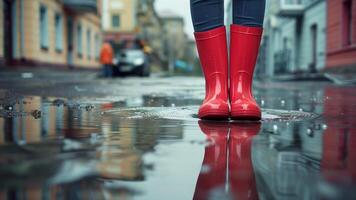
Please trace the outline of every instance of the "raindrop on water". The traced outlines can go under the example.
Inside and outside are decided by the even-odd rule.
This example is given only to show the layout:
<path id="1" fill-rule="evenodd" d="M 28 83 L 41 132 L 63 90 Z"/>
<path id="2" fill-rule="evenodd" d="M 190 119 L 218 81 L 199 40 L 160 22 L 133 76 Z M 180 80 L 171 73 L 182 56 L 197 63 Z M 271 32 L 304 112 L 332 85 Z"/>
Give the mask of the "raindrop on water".
<path id="1" fill-rule="evenodd" d="M 322 127 L 323 130 L 326 130 L 328 126 L 325 124 L 323 124 Z"/>
<path id="2" fill-rule="evenodd" d="M 264 106 L 265 102 L 262 98 L 261 102 L 261 106 Z"/>
<path id="3" fill-rule="evenodd" d="M 311 137 L 313 137 L 314 134 L 312 129 L 308 128 L 307 131 L 307 135 Z"/>
<path id="4" fill-rule="evenodd" d="M 171 107 L 175 107 L 175 104 L 173 103 L 172 102 Z"/>
<path id="5" fill-rule="evenodd" d="M 6 110 L 11 111 L 14 109 L 12 105 L 9 105 L 5 107 Z"/>
<path id="6" fill-rule="evenodd" d="M 281 100 L 281 105 L 284 106 L 285 106 L 285 100 Z"/>
<path id="7" fill-rule="evenodd" d="M 276 132 L 274 133 L 278 132 L 278 126 L 277 125 L 273 125 L 273 132 Z"/>

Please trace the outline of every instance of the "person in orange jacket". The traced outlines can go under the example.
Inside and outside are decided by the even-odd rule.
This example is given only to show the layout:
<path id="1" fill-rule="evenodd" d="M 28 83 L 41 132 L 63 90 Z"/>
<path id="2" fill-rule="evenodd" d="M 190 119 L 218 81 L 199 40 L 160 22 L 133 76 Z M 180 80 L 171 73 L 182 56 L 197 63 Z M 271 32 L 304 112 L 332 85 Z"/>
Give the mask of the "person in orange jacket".
<path id="1" fill-rule="evenodd" d="M 104 74 L 105 77 L 110 77 L 112 76 L 113 54 L 113 49 L 110 44 L 110 43 L 105 42 L 107 43 L 104 43 L 101 49 L 100 56 L 100 61 L 103 66 Z"/>

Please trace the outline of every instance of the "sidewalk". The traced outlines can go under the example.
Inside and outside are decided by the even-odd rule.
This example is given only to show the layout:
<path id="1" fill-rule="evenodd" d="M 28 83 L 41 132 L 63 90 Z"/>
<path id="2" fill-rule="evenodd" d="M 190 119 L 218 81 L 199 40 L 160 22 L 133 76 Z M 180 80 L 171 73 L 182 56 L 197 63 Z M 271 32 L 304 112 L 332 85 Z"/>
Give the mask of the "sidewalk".
<path id="1" fill-rule="evenodd" d="M 95 70 L 91 70 L 75 69 L 65 70 L 49 68 L 17 68 L 13 69 L 9 68 L 3 68 L 1 69 L 0 70 L 0 80 L 10 80 L 29 79 L 41 79 L 60 80 L 64 78 L 68 80 L 89 80 L 97 78 L 100 73 L 100 69 Z"/>

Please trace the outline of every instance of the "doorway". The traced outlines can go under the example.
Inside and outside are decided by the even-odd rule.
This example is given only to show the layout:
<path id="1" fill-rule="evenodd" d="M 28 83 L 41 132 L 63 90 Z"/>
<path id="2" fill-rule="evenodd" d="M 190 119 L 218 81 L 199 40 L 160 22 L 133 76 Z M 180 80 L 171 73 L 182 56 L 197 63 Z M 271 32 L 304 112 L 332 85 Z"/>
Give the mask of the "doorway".
<path id="1" fill-rule="evenodd" d="M 13 25 L 14 19 L 13 21 L 14 9 L 14 1 L 12 0 L 3 0 L 3 12 L 4 16 L 3 27 L 4 25 L 3 29 L 4 33 L 3 37 L 4 44 L 3 49 L 4 47 L 4 55 L 5 63 L 6 65 L 10 65 L 12 63 L 13 59 L 13 52 L 14 48 L 13 43 L 13 29 L 14 23 Z"/>

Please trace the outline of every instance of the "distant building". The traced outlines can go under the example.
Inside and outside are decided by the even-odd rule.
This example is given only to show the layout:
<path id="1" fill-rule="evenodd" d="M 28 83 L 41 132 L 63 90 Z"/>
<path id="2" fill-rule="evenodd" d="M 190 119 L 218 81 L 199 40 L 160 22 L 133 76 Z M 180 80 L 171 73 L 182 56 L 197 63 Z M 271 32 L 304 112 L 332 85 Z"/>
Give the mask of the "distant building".
<path id="1" fill-rule="evenodd" d="M 327 0 L 328 4 L 327 8 L 328 12 L 327 23 L 327 69 L 334 69 L 351 68 L 356 69 L 356 0 Z"/>
<path id="2" fill-rule="evenodd" d="M 326 20 L 326 4 L 325 0 L 269 0 L 268 7 L 265 23 L 265 32 L 258 62 L 258 72 L 262 75 L 272 76 L 276 74 L 281 74 L 307 72 L 315 72 L 319 71 L 325 67 L 325 60 Z"/>
<path id="3" fill-rule="evenodd" d="M 164 36 L 163 24 L 156 11 L 154 6 L 155 0 L 140 0 L 140 2 L 137 6 L 136 10 L 138 37 L 144 41 L 148 46 L 152 48 L 151 61 L 157 65 L 163 66 L 167 60 L 165 56 L 164 47 L 164 39 L 163 34 Z"/>
<path id="4" fill-rule="evenodd" d="M 137 21 L 136 16 L 136 12 L 138 1 L 136 0 L 103 0 L 102 13 L 103 13 L 102 20 L 102 26 L 104 33 L 104 40 L 109 41 L 115 43 L 119 43 L 126 40 L 134 40 L 136 36 Z"/>
<path id="5" fill-rule="evenodd" d="M 85 1 L 77 0 L 63 0 L 59 1 L 47 0 L 4 0 L 0 2 L 0 27 L 0 62 L 9 66 L 14 65 L 29 66 L 54 66 L 86 68 L 96 68 L 100 66 L 98 59 L 99 51 L 101 44 L 100 11 L 100 0 L 89 0 Z"/>
<path id="6" fill-rule="evenodd" d="M 185 54 L 185 51 L 187 43 L 187 37 L 184 31 L 184 19 L 176 14 L 170 11 L 166 10 L 167 11 L 160 11 L 159 15 L 163 23 L 164 30 L 165 34 L 164 36 L 165 40 L 165 54 L 167 55 L 168 61 L 169 71 L 173 73 L 175 65 L 174 67 L 176 61 L 184 58 Z"/>

